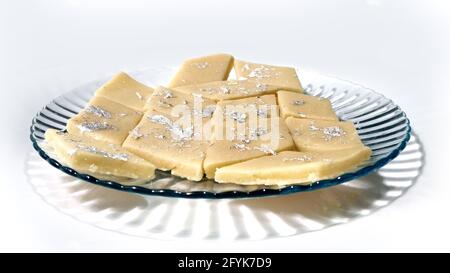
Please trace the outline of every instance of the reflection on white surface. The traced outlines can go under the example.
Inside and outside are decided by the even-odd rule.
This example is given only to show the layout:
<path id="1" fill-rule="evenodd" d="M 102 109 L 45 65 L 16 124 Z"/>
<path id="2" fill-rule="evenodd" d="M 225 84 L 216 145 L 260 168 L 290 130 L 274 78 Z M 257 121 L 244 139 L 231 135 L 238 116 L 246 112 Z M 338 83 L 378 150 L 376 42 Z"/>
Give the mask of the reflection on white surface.
<path id="1" fill-rule="evenodd" d="M 414 134 L 411 140 L 403 152 L 393 161 L 379 171 L 357 180 L 333 187 L 316 191 L 283 196 L 252 199 L 198 200 L 145 196 L 118 191 L 90 184 L 67 175 L 50 166 L 34 152 L 30 153 L 26 163 L 27 178 L 36 193 L 46 202 L 60 211 L 78 220 L 100 228 L 136 236 L 167 239 L 178 238 L 216 240 L 254 240 L 289 236 L 322 229 L 338 224 L 346 223 L 356 218 L 369 215 L 378 209 L 387 205 L 404 194 L 416 181 L 424 164 L 424 152 L 420 142 Z"/>

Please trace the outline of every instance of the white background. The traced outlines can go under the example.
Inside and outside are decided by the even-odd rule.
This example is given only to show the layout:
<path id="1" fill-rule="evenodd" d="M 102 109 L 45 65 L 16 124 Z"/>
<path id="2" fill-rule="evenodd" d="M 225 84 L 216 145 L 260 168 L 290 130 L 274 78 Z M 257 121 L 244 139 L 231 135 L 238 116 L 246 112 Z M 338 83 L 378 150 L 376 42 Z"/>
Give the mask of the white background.
<path id="1" fill-rule="evenodd" d="M 0 85 L 1 103 L 0 214 L 0 250 L 7 251 L 267 251 L 450 251 L 450 245 L 450 182 L 447 175 L 449 166 L 450 72 L 450 5 L 443 1 L 387 1 L 383 0 L 309 1 L 151 1 L 66 0 L 62 1 L 0 1 Z M 426 165 L 416 185 L 406 194 L 389 206 L 367 217 L 325 230 L 292 237 L 250 242 L 228 242 L 155 240 L 132 237 L 99 229 L 67 217 L 45 203 L 34 193 L 24 177 L 25 156 L 31 149 L 28 132 L 32 116 L 52 98 L 66 91 L 61 88 L 72 87 L 122 69 L 137 69 L 148 66 L 175 65 L 185 58 L 217 52 L 229 52 L 240 58 L 267 63 L 298 65 L 364 84 L 388 96 L 401 106 L 410 118 L 414 129 L 422 141 L 426 154 Z"/>

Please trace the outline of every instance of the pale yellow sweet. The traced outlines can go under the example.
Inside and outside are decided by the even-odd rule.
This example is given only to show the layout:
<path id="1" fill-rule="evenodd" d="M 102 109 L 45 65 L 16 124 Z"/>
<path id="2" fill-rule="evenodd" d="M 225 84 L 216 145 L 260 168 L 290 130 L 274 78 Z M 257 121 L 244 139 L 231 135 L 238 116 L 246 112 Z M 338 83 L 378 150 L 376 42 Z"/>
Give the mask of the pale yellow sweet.
<path id="1" fill-rule="evenodd" d="M 233 56 L 226 54 L 216 54 L 190 59 L 185 61 L 180 67 L 175 75 L 167 87 L 174 87 L 201 83 L 226 80 L 233 66 Z"/>
<path id="2" fill-rule="evenodd" d="M 225 132 L 220 139 L 216 139 L 211 146 L 209 146 L 206 152 L 206 157 L 203 166 L 205 173 L 208 178 L 214 178 L 216 169 L 221 167 L 270 154 L 274 154 L 280 151 L 295 149 L 293 141 L 285 124 L 282 119 L 276 118 L 259 118 L 257 125 L 253 127 L 249 122 L 238 122 L 233 125 L 227 125 L 225 130 L 229 131 L 230 128 L 236 128 L 239 130 L 231 130 L 232 134 L 231 137 Z M 239 127 L 240 125 L 243 125 L 243 134 Z"/>
<path id="3" fill-rule="evenodd" d="M 61 162 L 80 172 L 117 176 L 121 178 L 126 178 L 137 179 L 143 181 L 152 179 L 154 176 L 155 167 L 149 162 L 125 150 L 119 145 L 107 143 L 83 136 L 73 135 L 52 129 L 48 129 L 45 134 L 45 139 L 48 144 Z"/>
<path id="4" fill-rule="evenodd" d="M 229 80 L 225 81 L 217 81 L 183 86 L 175 87 L 174 90 L 188 94 L 192 94 L 194 93 L 203 95 L 203 97 L 211 99 L 216 101 L 237 99 L 263 95 L 270 94 L 274 94 L 280 87 L 251 80 Z"/>
<path id="5" fill-rule="evenodd" d="M 201 114 L 202 118 L 211 118 L 216 106 L 216 102 L 212 100 L 205 98 L 200 94 L 188 94 L 176 91 L 160 86 L 155 89 L 146 107 L 149 110 L 154 110 L 158 112 L 175 116 L 178 116 L 189 112 L 193 115 L 197 113 Z"/>
<path id="6" fill-rule="evenodd" d="M 277 96 L 280 109 L 281 117 L 286 118 L 290 116 L 298 118 L 317 119 L 334 121 L 338 121 L 338 118 L 333 110 L 333 109 L 329 100 L 325 98 L 320 98 L 295 92 L 285 91 L 278 91 Z"/>
<path id="7" fill-rule="evenodd" d="M 215 179 L 218 183 L 234 183 L 248 185 L 253 185 L 257 184 L 272 185 L 306 184 L 320 180 L 334 178 L 344 173 L 354 169 L 369 158 L 371 154 L 371 149 L 362 146 L 342 150 L 326 152 L 307 152 L 285 151 L 275 155 L 262 157 L 236 164 L 217 169 Z"/>
<path id="8" fill-rule="evenodd" d="M 147 101 L 153 92 L 153 89 L 137 81 L 125 73 L 124 72 L 120 72 L 96 91 L 95 95 L 106 98 L 110 100 L 124 105 L 137 111 L 144 111 L 144 107 Z"/>
<path id="9" fill-rule="evenodd" d="M 218 106 L 220 106 L 224 107 L 228 105 L 233 105 L 238 106 L 236 105 L 249 106 L 253 105 L 264 106 L 268 106 L 277 105 L 277 100 L 275 95 L 265 95 L 261 96 L 255 96 L 246 98 L 229 100 L 224 100 L 217 103 Z"/>
<path id="10" fill-rule="evenodd" d="M 219 101 L 217 104 L 216 110 L 214 113 L 214 119 L 221 119 L 225 120 L 233 114 L 237 114 L 241 116 L 247 122 L 254 121 L 259 118 L 266 118 L 275 117 L 279 116 L 279 111 L 275 95 L 265 95 L 263 96 L 252 97 L 246 98 L 233 100 L 229 100 Z"/>
<path id="11" fill-rule="evenodd" d="M 132 131 L 123 144 L 123 148 L 153 163 L 158 169 L 165 170 L 171 170 L 171 173 L 178 176 L 187 178 L 191 180 L 198 181 L 203 178 L 203 170 L 202 165 L 208 144 L 208 142 L 201 139 L 197 139 L 196 132 L 192 127 L 193 125 L 182 118 L 178 119 L 166 114 L 160 113 L 152 110 L 145 113 L 141 121 Z"/>
<path id="12" fill-rule="evenodd" d="M 142 117 L 142 113 L 115 102 L 109 100 L 105 98 L 95 96 L 86 107 L 75 116 L 68 120 L 66 128 L 69 133 L 75 135 L 80 135 L 85 136 L 115 144 L 122 144 L 122 143 L 128 135 L 129 131 L 135 127 Z"/>
<path id="13" fill-rule="evenodd" d="M 213 116 L 215 139 L 225 139 L 225 135 L 233 134 L 237 136 L 248 135 L 250 131 L 255 130 L 259 127 L 268 128 L 273 125 L 273 121 L 279 123 L 279 119 L 270 120 L 273 117 L 279 117 L 279 110 L 276 101 L 275 95 L 266 95 L 262 96 L 252 97 L 234 100 L 226 100 L 218 102 Z"/>
<path id="14" fill-rule="evenodd" d="M 129 154 L 153 166 L 152 172 L 157 168 L 190 180 L 199 181 L 205 176 L 220 181 L 247 184 L 275 184 L 279 185 L 308 182 L 336 175 L 340 172 L 354 166 L 370 155 L 370 150 L 364 146 L 351 122 L 339 122 L 328 100 L 317 98 L 303 94 L 303 89 L 294 68 L 259 64 L 236 60 L 229 54 L 218 54 L 186 60 L 180 67 L 167 87 L 153 89 L 138 82 L 122 71 L 98 89 L 86 108 L 69 120 L 66 128 L 69 136 L 100 143 L 97 150 L 78 145 L 77 153 L 87 158 L 86 153 L 90 152 L 98 156 L 102 155 L 111 160 L 125 161 L 123 154 Z M 109 170 L 102 162 L 87 166 L 90 172 L 143 178 L 146 174 L 137 167 L 130 173 L 114 162 Z M 46 137 L 49 142 L 64 143 L 58 139 L 64 134 L 50 132 Z M 233 64 L 238 80 L 227 80 Z M 79 157 L 69 156 L 67 160 L 76 164 Z M 306 157 L 314 158 L 304 162 L 289 163 Z M 58 149 L 66 153 L 68 143 Z M 259 168 L 253 161 L 262 162 Z M 283 152 L 297 150 L 301 152 Z"/>
<path id="15" fill-rule="evenodd" d="M 347 122 L 318 120 L 304 119 L 289 117 L 285 120 L 294 141 L 299 151 L 330 151 L 363 146 L 363 145 L 352 122 L 348 121 Z"/>
<path id="16" fill-rule="evenodd" d="M 260 83 L 273 85 L 280 87 L 281 90 L 286 90 L 299 92 L 303 92 L 303 89 L 299 80 L 295 69 L 290 67 L 275 66 L 269 65 L 252 63 L 240 60 L 235 60 L 234 65 L 235 72 L 239 80 L 240 79 L 247 79 L 256 81 Z"/>

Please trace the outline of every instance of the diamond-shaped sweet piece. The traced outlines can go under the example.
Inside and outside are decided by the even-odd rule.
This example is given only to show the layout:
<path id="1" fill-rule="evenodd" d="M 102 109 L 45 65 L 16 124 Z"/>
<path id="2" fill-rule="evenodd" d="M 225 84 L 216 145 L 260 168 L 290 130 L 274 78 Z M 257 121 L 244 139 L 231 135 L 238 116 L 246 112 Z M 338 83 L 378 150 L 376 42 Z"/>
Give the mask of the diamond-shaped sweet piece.
<path id="1" fill-rule="evenodd" d="M 216 171 L 215 180 L 222 183 L 234 183 L 248 185 L 262 184 L 267 185 L 280 185 L 309 183 L 325 179 L 335 178 L 344 173 L 352 170 L 370 157 L 372 151 L 368 148 L 363 146 L 359 146 L 353 148 L 329 152 L 307 152 L 285 151 L 275 155 L 261 157 L 240 163 L 220 168 Z"/>
<path id="2" fill-rule="evenodd" d="M 204 174 L 202 166 L 208 142 L 202 139 L 197 139 L 196 134 L 197 133 L 192 120 L 188 120 L 184 117 L 176 118 L 169 115 L 151 110 L 145 113 L 141 121 L 131 132 L 123 144 L 123 148 L 153 163 L 158 169 L 165 170 L 171 170 L 172 174 L 192 180 L 197 181 L 201 180 Z"/>
<path id="3" fill-rule="evenodd" d="M 276 99 L 275 95 L 263 95 L 265 96 L 252 97 L 234 100 L 226 100 L 218 102 L 213 116 L 214 128 L 214 139 L 224 140 L 225 139 L 231 140 L 227 136 L 232 135 L 237 136 L 241 136 L 259 128 L 269 128 L 272 124 L 270 118 L 274 117 L 279 118 L 279 110 L 276 104 Z M 274 121 L 279 123 L 279 119 L 274 120 Z"/>
<path id="4" fill-rule="evenodd" d="M 294 144 L 287 128 L 283 121 L 277 117 L 273 118 L 259 118 L 256 126 L 251 125 L 247 120 L 240 121 L 239 116 L 235 116 L 236 123 L 231 125 L 227 124 L 223 127 L 226 132 L 221 135 L 221 139 L 216 139 L 212 145 L 206 150 L 206 157 L 203 165 L 207 178 L 214 178 L 215 173 L 217 168 L 270 154 L 275 154 L 280 151 L 295 149 Z M 232 132 L 229 136 L 227 132 Z"/>
<path id="5" fill-rule="evenodd" d="M 95 94 L 98 96 L 106 98 L 117 103 L 122 104 L 137 111 L 144 111 L 144 107 L 148 99 L 151 95 L 153 93 L 153 89 L 135 80 L 125 73 L 121 72 L 116 75 L 110 80 L 98 89 Z"/>
<path id="6" fill-rule="evenodd" d="M 225 107 L 229 105 L 237 106 L 239 105 L 252 108 L 254 105 L 259 106 L 276 106 L 277 104 L 277 100 L 275 95 L 265 95 L 261 96 L 257 96 L 239 99 L 227 100 L 219 101 L 217 104 L 218 106 Z"/>
<path id="7" fill-rule="evenodd" d="M 216 54 L 187 60 L 181 65 L 176 74 L 172 79 L 168 86 L 173 88 L 174 87 L 201 83 L 226 80 L 233 66 L 233 56 L 226 54 Z"/>
<path id="8" fill-rule="evenodd" d="M 319 120 L 303 119 L 289 117 L 285 120 L 294 141 L 299 151 L 330 151 L 363 146 L 363 145 L 352 122 L 348 121 L 344 122 Z"/>
<path id="9" fill-rule="evenodd" d="M 187 94 L 179 92 L 163 87 L 157 87 L 151 97 L 146 107 L 149 110 L 154 110 L 161 113 L 172 115 L 180 115 L 186 111 L 190 111 L 192 115 L 199 115 L 205 118 L 211 118 L 216 107 L 216 102 L 212 100 L 205 98 L 200 94 L 195 93 L 193 94 Z"/>
<path id="10" fill-rule="evenodd" d="M 78 171 L 90 174 L 99 174 L 109 176 L 116 176 L 123 178 L 137 179 L 143 182 L 154 177 L 155 167 L 147 161 L 125 150 L 119 145 L 108 143 L 83 136 L 73 135 L 52 129 L 48 129 L 45 134 L 45 139 L 48 144 L 61 162 Z"/>
<path id="11" fill-rule="evenodd" d="M 256 81 L 260 83 L 273 85 L 280 87 L 280 90 L 286 90 L 299 92 L 303 92 L 303 89 L 299 80 L 295 69 L 290 67 L 274 66 L 270 65 L 258 64 L 239 60 L 235 60 L 234 64 L 234 68 L 238 79 L 247 79 Z"/>
<path id="12" fill-rule="evenodd" d="M 191 85 L 181 86 L 174 88 L 174 90 L 188 94 L 192 94 L 194 93 L 203 95 L 203 97 L 211 99 L 216 101 L 237 99 L 263 95 L 269 94 L 273 94 L 280 89 L 278 86 L 262 83 L 257 81 L 247 80 L 229 80 L 225 81 L 217 81 Z"/>
<path id="13" fill-rule="evenodd" d="M 214 119 L 220 118 L 225 120 L 229 117 L 233 118 L 233 114 L 235 119 L 240 118 L 240 122 L 244 121 L 248 122 L 259 118 L 269 118 L 274 116 L 279 116 L 279 110 L 276 101 L 275 95 L 265 95 L 263 96 L 251 97 L 242 99 L 232 100 L 226 100 L 218 102 L 214 115 Z"/>
<path id="14" fill-rule="evenodd" d="M 283 91 L 278 91 L 277 93 L 278 101 L 280 108 L 281 117 L 286 118 L 290 116 L 298 118 L 317 119 L 334 121 L 338 121 L 338 118 L 333 110 L 333 109 L 329 100 L 324 98 L 320 98 L 295 92 Z"/>
<path id="15" fill-rule="evenodd" d="M 99 140 L 120 145 L 128 135 L 129 131 L 134 128 L 141 118 L 142 116 L 141 112 L 136 111 L 121 104 L 109 100 L 105 98 L 95 96 L 86 107 L 75 116 L 68 120 L 66 128 L 69 133 L 75 135 L 80 135 L 90 137 Z"/>

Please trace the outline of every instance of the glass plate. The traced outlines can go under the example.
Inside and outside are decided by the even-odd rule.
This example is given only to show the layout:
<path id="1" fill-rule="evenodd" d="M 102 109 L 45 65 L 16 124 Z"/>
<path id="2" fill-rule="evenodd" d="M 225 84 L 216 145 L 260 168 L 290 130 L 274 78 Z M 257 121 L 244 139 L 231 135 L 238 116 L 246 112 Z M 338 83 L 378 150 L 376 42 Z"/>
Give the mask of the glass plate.
<path id="1" fill-rule="evenodd" d="M 216 183 L 212 180 L 205 179 L 200 182 L 191 181 L 172 175 L 168 172 L 157 171 L 154 179 L 142 185 L 125 185 L 112 180 L 100 179 L 88 174 L 80 173 L 75 170 L 60 163 L 46 151 L 43 139 L 45 131 L 50 128 L 61 130 L 65 128 L 67 120 L 78 113 L 87 103 L 94 93 L 108 78 L 101 79 L 81 86 L 55 99 L 46 105 L 32 120 L 30 137 L 34 147 L 42 158 L 58 169 L 70 175 L 91 183 L 119 190 L 149 195 L 194 198 L 245 198 L 287 194 L 324 188 L 340 184 L 368 174 L 377 170 L 396 157 L 405 147 L 410 138 L 411 130 L 408 118 L 400 108 L 389 99 L 374 91 L 357 84 L 320 74 L 315 72 L 298 69 L 298 73 L 307 94 L 329 99 L 334 109 L 341 120 L 348 120 L 353 122 L 364 144 L 372 149 L 372 155 L 370 159 L 353 172 L 346 173 L 333 179 L 322 180 L 306 185 L 292 185 L 281 187 L 227 184 Z M 128 73 L 140 81 L 152 86 L 161 85 L 168 81 L 173 72 L 170 68 L 150 68 Z"/>

